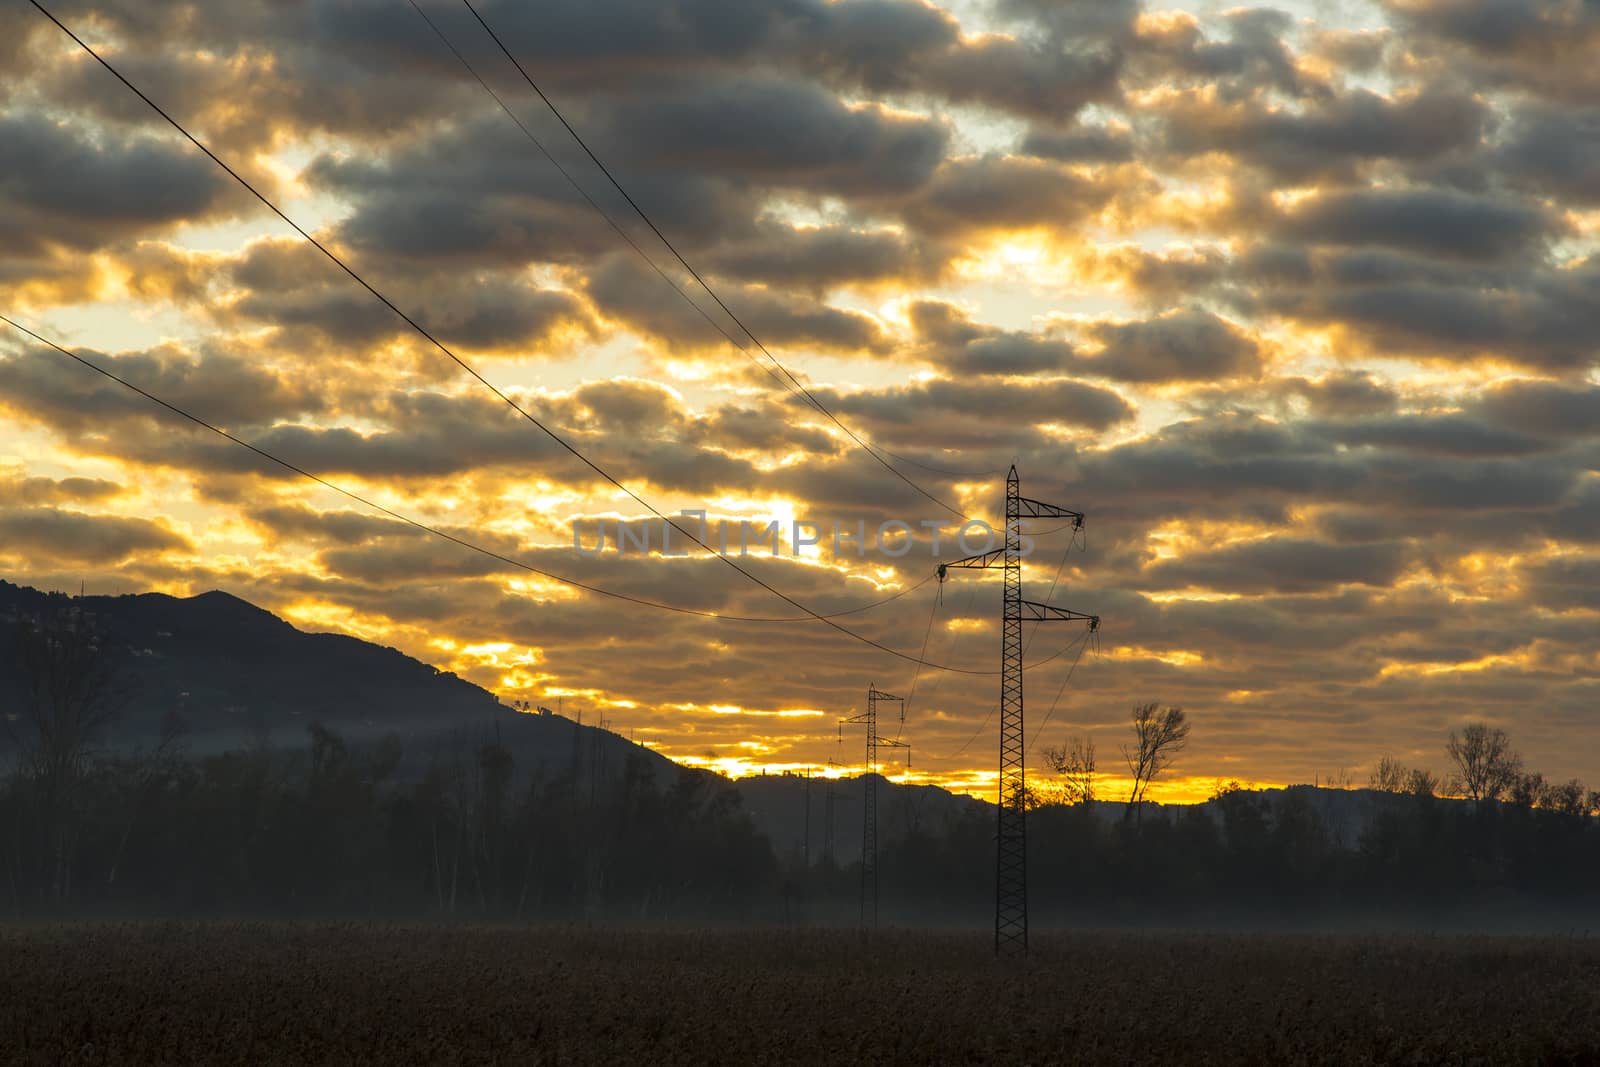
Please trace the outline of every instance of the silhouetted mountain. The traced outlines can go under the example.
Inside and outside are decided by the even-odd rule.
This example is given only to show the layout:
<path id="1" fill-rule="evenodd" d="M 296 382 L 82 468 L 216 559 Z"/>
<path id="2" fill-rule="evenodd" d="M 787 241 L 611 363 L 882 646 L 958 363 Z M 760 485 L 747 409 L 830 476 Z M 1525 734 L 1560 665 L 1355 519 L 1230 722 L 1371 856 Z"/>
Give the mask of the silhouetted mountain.
<path id="1" fill-rule="evenodd" d="M 112 748 L 153 748 L 166 715 L 177 712 L 186 724 L 185 748 L 198 756 L 242 747 L 264 733 L 276 747 L 305 745 L 308 725 L 319 721 L 358 746 L 394 734 L 403 742 L 402 774 L 416 774 L 430 759 L 468 753 L 497 735 L 514 756 L 519 774 L 616 773 L 629 753 L 637 753 L 660 773 L 677 765 L 617 735 L 558 716 L 520 713 L 501 704 L 494 695 L 467 681 L 390 648 L 342 635 L 304 632 L 267 611 L 219 590 L 184 599 L 158 593 L 70 598 L 0 581 L 0 623 L 71 607 L 86 612 L 125 656 L 128 702 L 106 741 Z M 0 649 L 0 709 L 13 697 L 20 678 L 10 649 Z"/>

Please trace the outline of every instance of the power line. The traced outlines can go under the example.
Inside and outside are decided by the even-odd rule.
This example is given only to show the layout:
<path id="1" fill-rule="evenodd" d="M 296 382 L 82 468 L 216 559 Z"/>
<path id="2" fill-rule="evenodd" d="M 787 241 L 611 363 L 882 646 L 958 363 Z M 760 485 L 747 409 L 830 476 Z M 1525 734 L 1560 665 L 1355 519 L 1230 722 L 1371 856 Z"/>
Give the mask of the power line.
<path id="1" fill-rule="evenodd" d="M 925 659 L 934 619 L 942 599 L 942 582 L 930 607 L 919 659 Z M 915 672 L 908 696 L 901 702 L 899 727 L 896 734 L 896 741 L 900 738 L 903 732 L 909 707 L 915 695 L 921 671 L 920 664 Z"/>
<path id="2" fill-rule="evenodd" d="M 997 705 L 991 705 L 984 719 L 978 728 L 958 749 L 946 756 L 942 756 L 929 752 L 928 758 L 941 761 L 947 761 L 961 756 L 982 735 L 998 709 Z M 1025 669 L 1031 671 L 1050 663 L 1079 646 L 1082 639 L 1081 635 L 1042 659 L 1026 664 Z"/>
<path id="3" fill-rule="evenodd" d="M 674 292 L 755 366 L 765 372 L 782 387 L 794 391 L 777 373 L 749 354 L 748 347 L 740 342 L 659 266 L 650 256 L 583 187 L 578 181 L 489 84 L 442 30 L 414 0 L 407 1 L 461 65 L 519 128 L 525 136 L 556 169 L 567 182 L 611 228 L 625 242 L 672 288 Z"/>
<path id="4" fill-rule="evenodd" d="M 287 470 L 406 525 L 520 570 L 576 589 L 643 607 L 727 622 L 754 623 L 792 623 L 813 621 L 811 616 L 773 617 L 740 616 L 690 608 L 619 592 L 542 569 L 410 517 L 286 460 L 148 391 L 111 371 L 0 313 L 0 321 L 157 405 Z M 929 583 L 935 576 L 931 574 L 918 582 L 886 598 L 828 615 L 834 617 L 859 613 L 894 601 Z"/>
<path id="5" fill-rule="evenodd" d="M 206 146 L 37 0 L 28 2 L 190 142 L 294 230 L 413 329 L 536 428 L 604 480 L 678 532 L 686 539 L 768 592 L 817 621 L 858 642 L 905 661 L 918 662 L 917 658 L 851 629 L 823 615 L 775 587 L 725 555 L 720 554 L 632 490 L 506 394 L 354 270 L 346 262 L 287 215 L 254 186 Z M 994 673 L 945 667 L 959 673 L 982 675 Z"/>
<path id="6" fill-rule="evenodd" d="M 725 622 L 758 623 L 790 623 L 814 621 L 815 615 L 792 617 L 760 617 L 738 616 L 685 607 L 614 591 L 549 571 L 508 556 L 412 518 L 286 460 L 170 402 L 0 313 L 0 321 L 102 376 L 190 422 L 289 471 L 408 526 L 523 571 L 586 592 L 644 607 Z M 902 598 L 928 584 L 936 575 L 935 571 L 918 582 L 886 598 L 824 616 L 831 618 L 864 612 Z M 993 675 L 999 672 L 965 670 L 919 658 L 919 665 L 940 671 L 977 676 Z M 1029 665 L 1029 669 L 1044 665 L 1068 651 L 1071 645 Z"/>
<path id="7" fill-rule="evenodd" d="M 915 460 L 880 446 L 880 450 L 885 454 L 903 463 L 934 473 L 957 477 L 990 477 L 1005 473 L 1006 468 L 996 468 L 974 471 L 958 470 L 930 465 Z"/>
<path id="8" fill-rule="evenodd" d="M 1077 655 L 1074 659 L 1047 711 L 1035 733 L 1033 739 L 1027 746 L 1024 753 L 1024 758 L 1031 753 L 1032 748 L 1036 745 L 1046 726 L 1050 720 L 1076 668 L 1089 644 L 1088 638 L 1092 632 L 1084 634 L 1085 639 L 1079 648 Z"/>
<path id="9" fill-rule="evenodd" d="M 465 6 L 529 86 L 633 210 L 700 286 L 749 339 L 817 410 L 830 420 L 883 467 L 919 494 L 958 518 L 967 518 L 963 512 L 932 494 L 894 467 L 835 415 L 793 374 L 780 362 L 689 262 L 619 181 L 534 80 L 523 65 L 469 0 L 462 0 Z"/>
<path id="10" fill-rule="evenodd" d="M 1082 528 L 1078 523 L 1072 522 L 1037 535 L 1041 536 L 1056 532 L 1069 526 L 1077 527 L 1062 556 L 1048 592 L 1044 602 L 1049 602 L 1058 584 L 1072 549 L 1078 544 L 1078 530 Z M 998 709 L 998 705 L 992 705 L 979 727 L 956 752 L 945 758 L 952 759 L 963 754 L 982 734 Z M 1032 669 L 1050 662 L 1070 649 L 1076 641 L 1069 643 L 1052 655 L 1035 663 L 1027 665 L 1026 669 Z M 1040 623 L 1036 621 L 1023 646 L 1023 654 L 1026 654 L 1039 630 Z M 1070 680 L 1071 668 L 1067 676 Z M 1077 665 L 1075 661 L 1072 670 Z M 1051 710 L 1055 707 L 1053 702 Z"/>

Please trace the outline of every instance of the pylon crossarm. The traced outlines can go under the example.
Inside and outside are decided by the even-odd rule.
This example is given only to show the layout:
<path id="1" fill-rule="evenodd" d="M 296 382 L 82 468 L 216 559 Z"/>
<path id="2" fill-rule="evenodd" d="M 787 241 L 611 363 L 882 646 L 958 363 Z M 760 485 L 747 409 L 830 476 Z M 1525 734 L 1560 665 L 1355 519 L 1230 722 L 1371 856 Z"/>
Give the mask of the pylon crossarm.
<path id="1" fill-rule="evenodd" d="M 1003 548 L 940 564 L 938 570 L 941 580 L 947 568 L 983 569 L 1004 564 L 1005 550 Z"/>
<path id="2" fill-rule="evenodd" d="M 1025 518 L 1064 518 L 1073 520 L 1076 526 L 1082 526 L 1085 517 L 1083 513 L 1028 498 L 1017 497 L 1018 515 Z"/>
<path id="3" fill-rule="evenodd" d="M 1038 602 L 1020 600 L 1021 618 L 1030 621 L 1082 621 L 1090 623 L 1090 630 L 1097 629 L 1099 621 L 1098 616 L 1078 612 Z"/>

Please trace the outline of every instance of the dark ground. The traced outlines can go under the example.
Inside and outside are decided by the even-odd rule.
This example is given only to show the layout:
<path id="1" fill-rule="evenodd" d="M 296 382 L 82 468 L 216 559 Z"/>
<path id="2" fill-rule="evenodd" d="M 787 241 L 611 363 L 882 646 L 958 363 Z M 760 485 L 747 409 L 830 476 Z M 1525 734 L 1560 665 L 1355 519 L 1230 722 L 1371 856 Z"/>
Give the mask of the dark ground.
<path id="1" fill-rule="evenodd" d="M 1600 1063 L 1600 940 L 1269 934 L 1037 934 L 1029 961 L 999 964 L 985 935 L 886 930 L 866 939 L 854 931 L 646 931 L 343 925 L 129 923 L 12 927 L 0 930 L 0 1056 L 13 1063 L 667 1063 L 886 1062 L 909 1063 Z"/>

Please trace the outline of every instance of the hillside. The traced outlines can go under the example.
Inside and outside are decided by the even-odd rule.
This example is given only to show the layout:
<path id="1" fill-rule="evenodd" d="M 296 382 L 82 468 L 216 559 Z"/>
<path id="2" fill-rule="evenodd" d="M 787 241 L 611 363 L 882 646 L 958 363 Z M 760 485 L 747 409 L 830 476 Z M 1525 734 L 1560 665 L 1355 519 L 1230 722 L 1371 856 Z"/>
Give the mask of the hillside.
<path id="1" fill-rule="evenodd" d="M 661 774 L 677 765 L 619 736 L 560 717 L 515 712 L 478 686 L 389 648 L 342 635 L 304 632 L 272 614 L 220 590 L 185 598 L 156 593 L 72 599 L 73 604 L 93 616 L 125 658 L 129 701 L 106 741 L 114 748 L 149 748 L 156 742 L 164 716 L 176 711 L 187 725 L 184 743 L 190 754 L 204 755 L 240 747 L 263 735 L 279 747 L 304 744 L 309 723 L 321 722 L 357 745 L 394 733 L 403 743 L 402 773 L 416 773 L 432 759 L 475 748 L 498 734 L 523 773 L 562 774 L 573 768 L 618 769 L 630 753 L 641 755 Z M 67 598 L 0 581 L 0 624 L 67 604 Z M 15 660 L 7 648 L 0 656 L 0 707 L 14 699 L 19 681 Z"/>
<path id="2" fill-rule="evenodd" d="M 271 613 L 224 592 L 213 591 L 185 599 L 157 593 L 72 599 L 95 618 L 125 655 L 130 700 L 108 741 L 114 748 L 152 748 L 165 715 L 176 710 L 186 722 L 185 746 L 191 754 L 204 755 L 240 747 L 265 734 L 277 748 L 303 745 L 311 722 L 322 722 L 358 745 L 395 733 L 403 743 L 402 775 L 419 775 L 431 761 L 456 758 L 497 736 L 514 755 L 518 776 L 606 778 L 616 775 L 630 755 L 642 758 L 658 777 L 677 774 L 681 766 L 619 735 L 558 716 L 517 713 L 476 685 L 390 648 L 342 635 L 304 632 Z M 819 861 L 827 850 L 829 795 L 832 791 L 832 844 L 835 861 L 845 867 L 860 858 L 864 782 L 859 778 L 828 780 L 782 774 L 748 777 L 735 783 L 752 820 L 780 857 Z M 958 824 L 993 811 L 988 801 L 928 786 L 881 781 L 879 839 L 885 849 L 913 835 L 945 836 Z M 1292 794 L 1312 808 L 1336 845 L 1353 848 L 1372 816 L 1394 802 L 1366 791 L 1295 787 L 1251 794 L 1269 812 Z M 0 581 L 0 625 L 65 604 L 68 598 Z M 0 708 L 13 699 L 18 680 L 13 656 L 0 653 Z M 1170 821 L 1189 807 L 1146 804 L 1142 818 Z M 1107 823 L 1122 819 L 1123 804 L 1104 800 L 1095 805 L 1097 819 Z M 1224 816 L 1215 801 L 1198 806 L 1220 825 Z"/>

